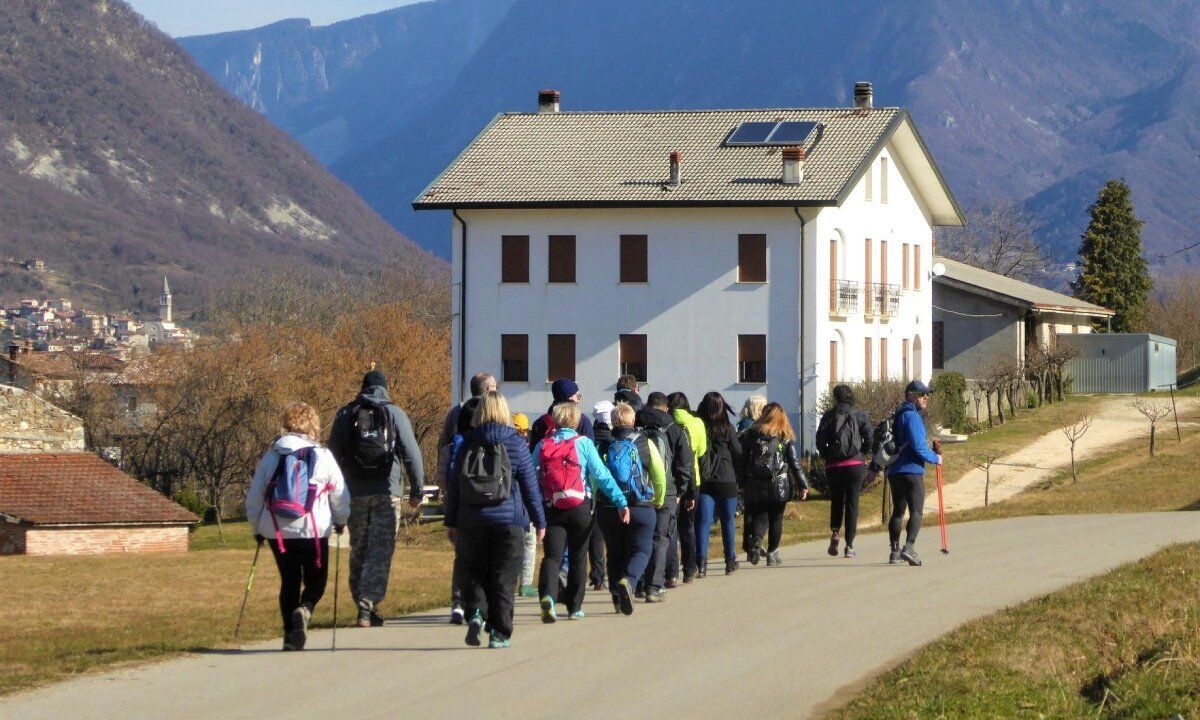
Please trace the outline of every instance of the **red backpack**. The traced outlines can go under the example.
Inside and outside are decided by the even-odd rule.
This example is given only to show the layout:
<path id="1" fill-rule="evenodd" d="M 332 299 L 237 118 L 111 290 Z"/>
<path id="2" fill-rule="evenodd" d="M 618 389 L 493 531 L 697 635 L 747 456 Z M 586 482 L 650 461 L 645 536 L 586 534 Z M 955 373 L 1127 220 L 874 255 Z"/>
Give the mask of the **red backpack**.
<path id="1" fill-rule="evenodd" d="M 576 448 L 576 443 L 580 436 L 576 435 L 559 442 L 552 437 L 547 437 L 542 441 L 539 453 L 539 482 L 546 504 L 556 509 L 565 510 L 577 507 L 585 501 L 588 496 L 581 466 Z"/>

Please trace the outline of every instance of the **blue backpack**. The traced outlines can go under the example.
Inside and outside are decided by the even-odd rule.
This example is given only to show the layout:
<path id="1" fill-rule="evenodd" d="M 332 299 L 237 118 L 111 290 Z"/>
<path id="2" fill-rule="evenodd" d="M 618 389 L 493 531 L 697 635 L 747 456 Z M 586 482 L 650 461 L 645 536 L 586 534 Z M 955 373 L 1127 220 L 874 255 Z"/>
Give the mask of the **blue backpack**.
<path id="1" fill-rule="evenodd" d="M 266 490 L 266 507 L 271 511 L 278 548 L 281 553 L 286 552 L 277 517 L 296 519 L 308 516 L 312 523 L 314 539 L 317 544 L 317 567 L 321 567 L 321 553 L 315 518 L 311 512 L 317 499 L 329 487 L 319 488 L 313 475 L 317 457 L 314 447 L 305 447 L 288 454 L 281 454 L 279 462 Z"/>
<path id="2" fill-rule="evenodd" d="M 639 435 L 635 434 L 625 438 L 614 439 L 608 447 L 605 458 L 605 463 L 617 484 L 627 497 L 636 502 L 644 502 L 654 498 L 654 490 L 644 469 L 636 443 Z"/>

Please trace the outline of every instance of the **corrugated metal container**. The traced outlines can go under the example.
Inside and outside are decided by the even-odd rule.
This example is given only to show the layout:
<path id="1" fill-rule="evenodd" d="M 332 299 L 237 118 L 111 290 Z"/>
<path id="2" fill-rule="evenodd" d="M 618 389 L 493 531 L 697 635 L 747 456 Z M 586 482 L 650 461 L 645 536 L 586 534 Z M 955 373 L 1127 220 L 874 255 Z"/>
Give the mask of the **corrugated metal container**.
<path id="1" fill-rule="evenodd" d="M 1058 335 L 1058 343 L 1079 348 L 1081 354 L 1065 367 L 1065 374 L 1073 379 L 1072 390 L 1076 392 L 1095 393 L 1136 393 L 1163 389 L 1176 382 L 1176 340 L 1152 334 L 1118 333 L 1095 333 L 1075 335 Z"/>

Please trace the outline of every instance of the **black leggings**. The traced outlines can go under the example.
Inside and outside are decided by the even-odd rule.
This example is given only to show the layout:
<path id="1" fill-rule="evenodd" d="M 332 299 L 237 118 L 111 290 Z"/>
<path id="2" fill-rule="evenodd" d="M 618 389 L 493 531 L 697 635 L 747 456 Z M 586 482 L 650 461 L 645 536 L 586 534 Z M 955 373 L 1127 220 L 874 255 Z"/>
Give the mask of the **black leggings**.
<path id="1" fill-rule="evenodd" d="M 835 533 L 845 526 L 844 538 L 847 546 L 853 546 L 856 535 L 859 507 L 859 500 L 866 473 L 866 465 L 858 465 L 827 469 L 827 475 L 831 498 L 831 510 L 830 527 Z"/>
<path id="2" fill-rule="evenodd" d="M 751 541 L 761 542 L 764 536 L 767 540 L 767 551 L 772 552 L 778 549 L 781 541 L 783 526 L 783 518 L 787 502 L 770 502 L 768 503 L 747 503 L 746 508 L 747 522 L 751 527 L 752 536 Z"/>
<path id="3" fill-rule="evenodd" d="M 922 474 L 896 474 L 888 477 L 888 481 L 891 485 L 893 508 L 889 524 L 889 536 L 892 543 L 899 543 L 901 525 L 907 508 L 909 515 L 906 531 L 906 544 L 912 545 L 916 542 L 921 526 L 925 496 L 924 478 Z"/>
<path id="4" fill-rule="evenodd" d="M 279 602 L 285 634 L 292 631 L 292 612 L 303 603 L 311 611 L 322 598 L 327 584 L 329 555 L 327 538 L 320 539 L 321 565 L 317 567 L 317 544 L 310 538 L 284 539 L 284 552 L 281 553 L 277 543 L 273 541 L 268 541 L 274 556 L 281 579 Z"/>
<path id="5" fill-rule="evenodd" d="M 587 501 L 577 507 L 567 510 L 547 509 L 547 525 L 543 545 L 544 555 L 541 562 L 539 589 L 539 596 L 558 600 L 559 577 L 565 548 L 568 559 L 568 580 L 561 596 L 569 614 L 581 609 L 586 587 L 589 546 L 595 525 L 591 502 Z"/>

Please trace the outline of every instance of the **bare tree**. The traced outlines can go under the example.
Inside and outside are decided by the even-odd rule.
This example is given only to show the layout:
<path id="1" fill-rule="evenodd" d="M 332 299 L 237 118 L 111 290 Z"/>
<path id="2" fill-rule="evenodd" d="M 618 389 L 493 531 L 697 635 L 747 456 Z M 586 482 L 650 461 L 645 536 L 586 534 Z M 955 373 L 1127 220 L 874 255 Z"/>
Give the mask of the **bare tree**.
<path id="1" fill-rule="evenodd" d="M 1075 452 L 1077 442 L 1087 433 L 1094 419 L 1088 414 L 1081 413 L 1072 417 L 1059 416 L 1060 429 L 1066 437 L 1070 446 L 1070 452 L 1072 483 L 1077 482 Z"/>
<path id="2" fill-rule="evenodd" d="M 1048 383 L 1052 386 L 1052 390 L 1057 401 L 1064 401 L 1065 367 L 1073 359 L 1078 356 L 1080 352 L 1078 348 L 1072 345 L 1063 344 L 1056 347 L 1045 350 L 1046 357 L 1045 361 L 1048 369 Z"/>
<path id="3" fill-rule="evenodd" d="M 1002 455 L 1001 451 L 991 448 L 984 448 L 971 457 L 972 464 L 985 472 L 985 491 L 984 506 L 988 507 L 990 499 L 990 470 L 992 466 Z"/>
<path id="4" fill-rule="evenodd" d="M 983 392 L 978 383 L 972 384 L 971 391 L 972 399 L 974 404 L 975 418 L 977 424 L 980 420 L 980 412 L 979 414 L 980 407 L 983 397 Z"/>
<path id="5" fill-rule="evenodd" d="M 1006 276 L 1030 282 L 1039 276 L 1046 265 L 1046 257 L 1036 238 L 1035 228 L 1029 215 L 1015 203 L 1005 202 L 988 209 L 968 212 L 965 225 L 946 230 L 938 240 L 937 249 L 942 255 Z"/>
<path id="6" fill-rule="evenodd" d="M 1151 457 L 1154 456 L 1156 440 L 1156 425 L 1158 421 L 1168 416 L 1171 412 L 1171 408 L 1162 403 L 1156 402 L 1151 402 L 1139 399 L 1132 403 L 1134 408 L 1149 420 L 1150 424 L 1150 441 L 1149 452 Z"/>
<path id="7" fill-rule="evenodd" d="M 993 426 L 992 398 L 995 394 L 997 400 L 996 409 L 999 422 L 1002 426 L 1005 421 L 1003 406 L 1004 390 L 1007 386 L 1011 372 L 1010 364 L 1006 361 L 1000 361 L 985 370 L 978 381 L 984 393 L 986 402 L 989 428 Z"/>

